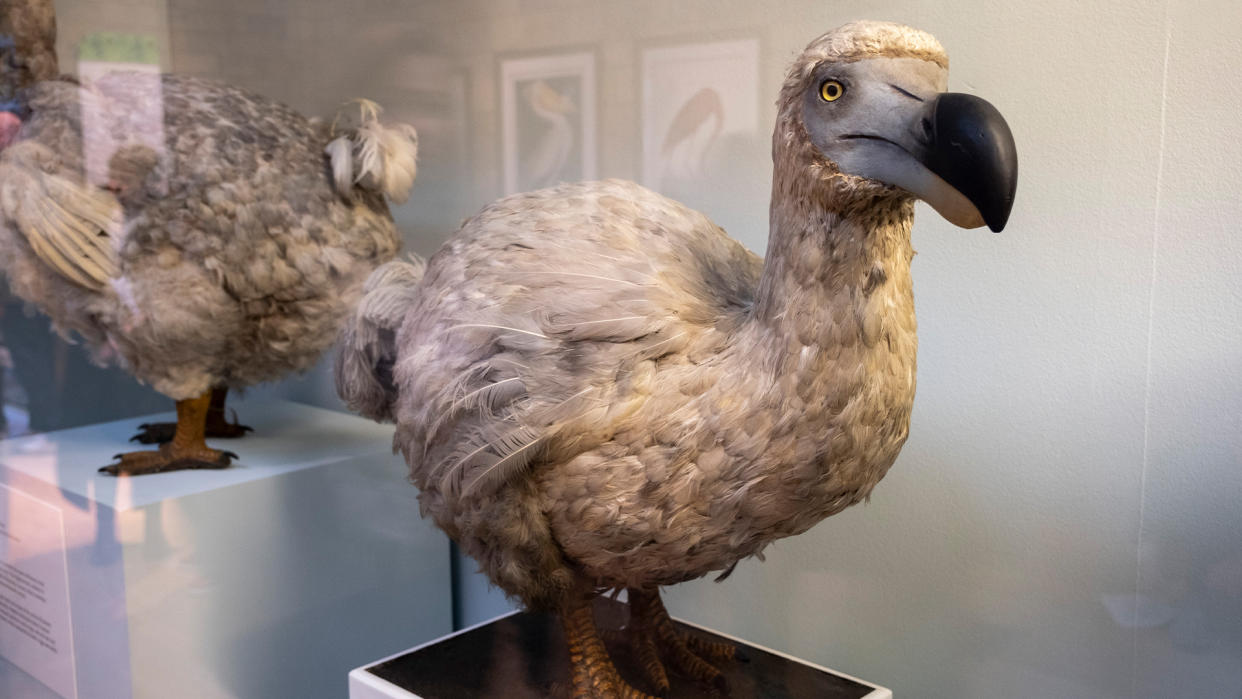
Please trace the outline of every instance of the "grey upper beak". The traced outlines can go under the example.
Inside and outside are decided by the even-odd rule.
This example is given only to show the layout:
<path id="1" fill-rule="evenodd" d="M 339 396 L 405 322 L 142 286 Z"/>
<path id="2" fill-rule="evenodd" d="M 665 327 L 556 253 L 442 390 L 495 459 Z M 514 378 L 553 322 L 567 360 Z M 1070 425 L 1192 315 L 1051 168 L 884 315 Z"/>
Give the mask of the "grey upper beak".
<path id="1" fill-rule="evenodd" d="M 942 93 L 926 108 L 924 125 L 926 141 L 919 159 L 925 166 L 968 199 L 976 208 L 990 229 L 998 233 L 1004 228 L 1013 206 L 1017 183 L 1018 166 L 1016 148 L 1011 131 L 997 109 L 983 99 L 963 93 Z"/>

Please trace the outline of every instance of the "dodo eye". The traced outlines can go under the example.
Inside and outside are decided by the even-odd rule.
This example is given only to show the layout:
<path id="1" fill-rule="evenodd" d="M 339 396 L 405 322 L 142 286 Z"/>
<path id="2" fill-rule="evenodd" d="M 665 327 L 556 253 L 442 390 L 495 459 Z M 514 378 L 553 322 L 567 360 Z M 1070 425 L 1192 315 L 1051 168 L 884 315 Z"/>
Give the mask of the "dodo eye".
<path id="1" fill-rule="evenodd" d="M 831 102 L 837 100 L 844 94 L 845 88 L 841 82 L 834 80 L 826 80 L 820 85 L 819 94 L 822 99 L 827 102 Z"/>

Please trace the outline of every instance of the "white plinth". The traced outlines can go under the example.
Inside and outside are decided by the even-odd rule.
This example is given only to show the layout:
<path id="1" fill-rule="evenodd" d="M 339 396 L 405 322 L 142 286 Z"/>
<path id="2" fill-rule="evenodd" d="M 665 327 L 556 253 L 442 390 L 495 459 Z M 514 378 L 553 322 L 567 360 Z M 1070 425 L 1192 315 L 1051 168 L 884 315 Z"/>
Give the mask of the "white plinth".
<path id="1" fill-rule="evenodd" d="M 521 699 L 569 696 L 568 657 L 559 623 L 549 614 L 516 611 L 352 670 L 349 675 L 349 699 L 436 699 L 470 697 L 477 699 Z M 837 697 L 841 699 L 893 699 L 890 690 L 794 657 L 689 622 L 674 620 L 685 631 L 711 640 L 733 642 L 747 657 L 747 662 L 721 661 L 715 663 L 729 681 L 731 699 L 773 699 L 777 697 Z M 619 629 L 629 616 L 622 603 L 597 598 L 594 617 L 600 628 Z M 672 696 L 695 699 L 719 695 L 712 689 L 673 674 Z M 634 657 L 614 641 L 606 641 L 622 675 L 637 676 Z"/>
<path id="2" fill-rule="evenodd" d="M 140 422 L 173 420 L 170 413 L 0 441 L 0 525 L 0 597 L 0 683 L 0 697 L 340 697 L 346 692 L 344 674 L 366 660 L 442 635 L 452 629 L 448 539 L 419 517 L 415 489 L 407 483 L 405 463 L 391 453 L 391 428 L 343 414 L 282 401 L 236 404 L 240 420 L 256 430 L 241 440 L 208 440 L 241 456 L 229 470 L 185 471 L 118 479 L 96 473 L 115 453 L 143 448 L 127 441 Z"/>

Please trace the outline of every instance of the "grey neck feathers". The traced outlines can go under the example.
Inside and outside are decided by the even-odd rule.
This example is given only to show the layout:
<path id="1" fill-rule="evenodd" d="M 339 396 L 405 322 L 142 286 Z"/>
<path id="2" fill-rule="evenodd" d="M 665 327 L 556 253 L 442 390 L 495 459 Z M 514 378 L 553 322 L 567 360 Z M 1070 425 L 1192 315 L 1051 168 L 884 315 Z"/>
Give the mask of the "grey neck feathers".
<path id="1" fill-rule="evenodd" d="M 785 159 L 778 153 L 770 211 L 770 234 L 765 264 L 750 321 L 780 334 L 782 328 L 801 334 L 799 342 L 827 347 L 844 339 L 840 334 L 862 324 L 869 296 L 881 291 L 896 291 L 896 301 L 912 314 L 912 300 L 909 296 L 910 232 L 913 216 L 913 200 L 888 188 L 840 174 L 830 162 L 805 150 Z"/>
<path id="2" fill-rule="evenodd" d="M 755 304 L 740 329 L 747 352 L 738 361 L 761 369 L 771 381 L 771 397 L 797 414 L 809 439 L 802 452 L 787 451 L 780 482 L 770 494 L 773 512 L 801 514 L 768 521 L 773 537 L 799 533 L 829 514 L 864 498 L 892 463 L 907 434 L 913 397 L 917 343 L 910 272 L 913 201 L 907 195 L 874 182 L 843 175 L 816 154 L 814 161 L 802 161 L 802 167 L 782 167 L 778 156 L 771 203 L 769 244 Z M 752 403 L 760 409 L 766 404 L 762 397 Z"/>

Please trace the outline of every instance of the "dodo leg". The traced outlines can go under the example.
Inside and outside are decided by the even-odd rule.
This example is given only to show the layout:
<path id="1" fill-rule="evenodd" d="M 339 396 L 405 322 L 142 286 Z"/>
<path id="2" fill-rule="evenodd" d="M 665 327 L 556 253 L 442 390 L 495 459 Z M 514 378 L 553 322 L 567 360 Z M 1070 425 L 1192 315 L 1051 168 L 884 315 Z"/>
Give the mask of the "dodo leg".
<path id="1" fill-rule="evenodd" d="M 228 391 L 228 387 L 218 387 L 211 390 L 211 401 L 206 414 L 205 436 L 209 438 L 239 438 L 254 429 L 238 423 L 234 414 L 234 421 L 227 420 L 225 407 Z M 161 444 L 173 440 L 178 424 L 173 422 L 170 423 L 144 423 L 138 426 L 140 431 L 129 440 L 146 444 Z"/>
<path id="2" fill-rule="evenodd" d="M 671 664 L 676 671 L 693 679 L 714 685 L 721 693 L 728 693 L 727 681 L 722 673 L 705 660 L 726 661 L 741 659 L 737 648 L 730 644 L 713 642 L 680 632 L 676 629 L 657 591 L 636 590 L 630 587 L 628 594 L 631 611 L 631 625 L 634 629 L 636 655 L 651 681 L 663 690 L 668 686 L 667 676 L 660 662 L 660 658 Z M 650 650 L 651 645 L 658 651 L 658 659 Z M 639 636 L 649 639 L 643 642 Z"/>
<path id="3" fill-rule="evenodd" d="M 622 680 L 608 655 L 594 623 L 590 598 L 580 598 L 568 604 L 561 612 L 561 619 L 569 649 L 574 699 L 655 699 L 633 688 Z"/>
<path id="4" fill-rule="evenodd" d="M 206 421 L 206 436 L 213 438 L 238 438 L 253 430 L 253 428 L 238 423 L 235 411 L 231 422 L 226 417 L 225 405 L 228 393 L 228 387 L 218 387 L 211 390 L 211 402 L 208 409 Z"/>
<path id="5" fill-rule="evenodd" d="M 648 681 L 659 696 L 667 696 L 671 687 L 666 671 L 660 659 L 660 654 L 656 642 L 656 633 L 651 620 L 640 615 L 635 605 L 635 591 L 629 590 L 631 616 L 627 627 L 630 645 L 635 659 L 643 671 Z"/>
<path id="6" fill-rule="evenodd" d="M 177 421 L 174 436 L 170 442 L 161 445 L 157 451 L 142 451 L 119 454 L 114 457 L 120 461 L 98 469 L 102 473 L 117 475 L 137 475 L 187 469 L 219 469 L 228 467 L 235 454 L 208 448 L 205 442 L 205 428 L 212 397 L 209 391 L 198 397 L 177 402 Z"/>

